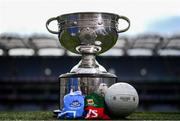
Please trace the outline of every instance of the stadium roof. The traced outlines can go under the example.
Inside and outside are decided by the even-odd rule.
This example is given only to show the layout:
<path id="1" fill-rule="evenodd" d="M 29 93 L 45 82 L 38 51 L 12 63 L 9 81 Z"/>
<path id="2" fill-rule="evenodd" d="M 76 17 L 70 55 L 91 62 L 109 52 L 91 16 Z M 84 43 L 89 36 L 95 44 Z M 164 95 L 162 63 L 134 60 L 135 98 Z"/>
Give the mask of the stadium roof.
<path id="1" fill-rule="evenodd" d="M 170 37 L 164 37 L 159 35 L 149 34 L 145 34 L 141 35 L 138 35 L 133 37 L 125 36 L 119 37 L 119 38 L 116 44 L 113 48 L 106 52 L 101 55 L 102 56 L 180 56 L 180 35 L 174 35 Z M 64 49 L 61 46 L 57 38 L 53 36 L 50 36 L 41 34 L 37 34 L 26 36 L 22 36 L 15 34 L 9 34 L 5 33 L 7 34 L 1 34 L 0 37 L 0 55 L 3 56 L 37 56 L 61 56 L 65 55 L 74 56 L 78 56 Z"/>

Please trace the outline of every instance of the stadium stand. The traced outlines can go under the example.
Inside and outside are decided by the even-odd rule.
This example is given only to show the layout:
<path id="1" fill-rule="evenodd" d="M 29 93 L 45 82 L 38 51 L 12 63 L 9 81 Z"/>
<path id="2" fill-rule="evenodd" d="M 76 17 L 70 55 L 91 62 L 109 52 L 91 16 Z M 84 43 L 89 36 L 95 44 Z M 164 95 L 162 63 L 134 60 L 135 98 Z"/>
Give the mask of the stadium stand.
<path id="1" fill-rule="evenodd" d="M 50 110 L 57 109 L 59 99 L 59 84 L 58 79 L 59 75 L 70 71 L 73 66 L 79 62 L 80 58 L 63 49 L 56 38 L 50 36 L 37 34 L 26 36 L 22 36 L 14 34 L 6 34 L 0 34 L 0 49 L 2 53 L 0 57 L 0 110 Z M 135 37 L 130 37 L 124 36 L 120 38 L 115 46 L 108 52 L 97 58 L 98 62 L 102 65 L 109 71 L 117 75 L 119 81 L 127 82 L 133 85 L 138 91 L 140 99 L 140 105 L 138 110 L 149 111 L 180 111 L 180 55 L 180 36 L 176 35 L 169 37 L 165 37 L 158 35 L 139 35 Z M 53 49 L 51 48 L 60 50 L 54 56 L 50 53 L 45 55 L 38 54 L 41 49 Z M 14 49 L 23 49 L 21 48 L 33 50 L 33 54 L 20 53 L 10 54 L 10 51 Z"/>

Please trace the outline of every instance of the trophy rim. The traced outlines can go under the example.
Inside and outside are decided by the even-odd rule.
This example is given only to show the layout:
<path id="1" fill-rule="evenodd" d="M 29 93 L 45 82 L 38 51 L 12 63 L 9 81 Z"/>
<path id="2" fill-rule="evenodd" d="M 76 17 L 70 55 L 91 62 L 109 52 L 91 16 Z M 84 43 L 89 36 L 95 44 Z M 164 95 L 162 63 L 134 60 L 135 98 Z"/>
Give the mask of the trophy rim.
<path id="1" fill-rule="evenodd" d="M 56 17 L 62 17 L 71 15 L 80 14 L 106 14 L 115 16 L 119 17 L 119 15 L 115 13 L 107 12 L 73 12 L 71 13 L 63 14 Z"/>

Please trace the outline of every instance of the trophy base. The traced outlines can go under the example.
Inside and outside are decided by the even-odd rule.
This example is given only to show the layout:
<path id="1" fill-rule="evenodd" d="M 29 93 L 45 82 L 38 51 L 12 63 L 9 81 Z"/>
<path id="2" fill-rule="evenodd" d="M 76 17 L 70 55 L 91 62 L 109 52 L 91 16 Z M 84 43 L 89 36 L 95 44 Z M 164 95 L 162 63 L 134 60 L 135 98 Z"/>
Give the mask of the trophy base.
<path id="1" fill-rule="evenodd" d="M 81 74 L 71 73 L 68 73 L 60 75 L 59 80 L 59 84 L 60 88 L 59 93 L 59 100 L 60 98 L 59 108 L 62 109 L 63 107 L 63 99 L 65 95 L 69 93 L 72 88 L 75 91 L 79 90 L 83 92 L 81 93 L 86 96 L 87 95 L 92 93 L 95 92 L 103 96 L 107 88 L 113 84 L 117 82 L 117 77 L 113 74 L 108 73 L 94 74 Z"/>

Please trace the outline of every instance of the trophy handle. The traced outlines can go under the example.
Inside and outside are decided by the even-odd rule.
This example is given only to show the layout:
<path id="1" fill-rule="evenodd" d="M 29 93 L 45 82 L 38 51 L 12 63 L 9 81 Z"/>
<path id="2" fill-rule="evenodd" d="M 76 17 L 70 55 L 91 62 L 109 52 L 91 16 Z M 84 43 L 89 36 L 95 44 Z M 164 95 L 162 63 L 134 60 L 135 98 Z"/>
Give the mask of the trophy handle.
<path id="1" fill-rule="evenodd" d="M 54 34 L 58 34 L 60 32 L 58 31 L 54 31 L 50 29 L 49 28 L 50 21 L 51 22 L 55 20 L 57 21 L 57 17 L 53 17 L 53 18 L 48 19 L 46 23 L 46 27 L 49 32 Z"/>
<path id="2" fill-rule="evenodd" d="M 130 26 L 130 21 L 127 17 L 123 16 L 119 16 L 118 19 L 122 19 L 126 21 L 128 24 L 128 26 L 124 29 L 119 30 L 118 27 L 117 25 L 117 28 L 118 29 L 117 32 L 119 33 L 124 32 L 128 30 Z"/>

